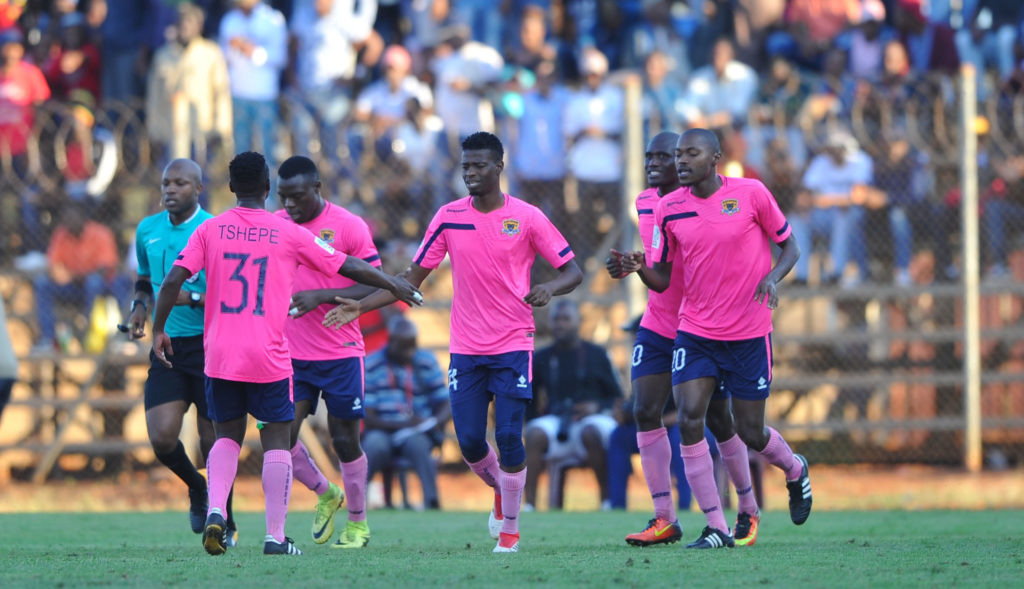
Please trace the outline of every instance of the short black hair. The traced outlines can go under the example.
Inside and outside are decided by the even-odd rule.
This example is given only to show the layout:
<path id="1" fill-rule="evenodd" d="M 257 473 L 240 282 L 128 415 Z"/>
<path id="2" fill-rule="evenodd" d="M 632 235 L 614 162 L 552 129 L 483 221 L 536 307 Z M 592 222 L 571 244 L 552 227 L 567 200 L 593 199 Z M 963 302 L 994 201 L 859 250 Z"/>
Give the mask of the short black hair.
<path id="1" fill-rule="evenodd" d="M 503 146 L 499 138 L 493 134 L 481 131 L 471 134 L 462 141 L 461 145 L 462 151 L 477 150 L 486 150 L 491 151 L 494 155 L 497 161 L 502 161 L 504 156 L 504 151 Z"/>
<path id="2" fill-rule="evenodd" d="M 278 175 L 283 181 L 298 176 L 310 175 L 314 180 L 319 180 L 319 174 L 317 166 L 310 158 L 300 155 L 296 155 L 285 160 L 280 166 L 278 170 Z"/>
<path id="3" fill-rule="evenodd" d="M 269 186 L 269 170 L 263 154 L 251 151 L 247 151 L 238 154 L 232 159 L 229 165 L 229 179 L 233 192 L 237 194 L 249 195 L 261 193 Z"/>

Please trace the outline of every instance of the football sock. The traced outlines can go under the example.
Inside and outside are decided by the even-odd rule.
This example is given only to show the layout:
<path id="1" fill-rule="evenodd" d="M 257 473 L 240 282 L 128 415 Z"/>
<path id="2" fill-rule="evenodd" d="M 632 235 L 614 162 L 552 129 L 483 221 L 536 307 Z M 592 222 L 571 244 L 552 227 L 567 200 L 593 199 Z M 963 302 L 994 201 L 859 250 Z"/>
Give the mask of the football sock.
<path id="1" fill-rule="evenodd" d="M 329 484 L 327 479 L 314 462 L 303 442 L 298 441 L 290 452 L 292 459 L 292 463 L 294 478 L 319 496 L 326 492 L 329 488 Z"/>
<path id="2" fill-rule="evenodd" d="M 518 534 L 518 516 L 520 512 L 521 502 L 526 476 L 526 467 L 519 471 L 514 473 L 499 471 L 499 483 L 501 491 L 501 509 L 503 516 L 502 533 L 511 534 Z"/>
<path id="3" fill-rule="evenodd" d="M 486 456 L 478 462 L 472 463 L 464 459 L 474 473 L 475 473 L 489 486 L 496 489 L 496 491 L 500 492 L 498 484 L 500 468 L 499 468 L 497 455 L 489 443 L 488 446 L 488 452 Z"/>
<path id="4" fill-rule="evenodd" d="M 663 426 L 654 430 L 637 432 L 637 440 L 643 473 L 653 500 L 655 516 L 671 522 L 676 522 L 676 513 L 672 497 L 670 464 L 671 460 L 671 445 L 669 441 L 667 431 Z"/>
<path id="5" fill-rule="evenodd" d="M 201 489 L 205 487 L 207 483 L 203 476 L 199 472 L 188 456 L 183 445 L 179 440 L 174 450 L 167 454 L 156 454 L 157 459 L 164 465 L 178 476 L 181 480 L 187 484 L 190 489 Z"/>
<path id="6" fill-rule="evenodd" d="M 266 522 L 267 534 L 273 536 L 277 542 L 285 542 L 285 525 L 292 482 L 292 458 L 290 452 L 285 450 L 269 450 L 264 453 L 262 479 L 266 508 Z"/>
<path id="7" fill-rule="evenodd" d="M 792 451 L 779 432 L 777 432 L 774 428 L 768 427 L 769 439 L 765 447 L 760 453 L 769 463 L 774 465 L 781 469 L 785 473 L 787 481 L 794 481 L 800 478 L 802 471 L 802 465 L 799 461 L 795 459 Z"/>
<path id="8" fill-rule="evenodd" d="M 698 443 L 691 445 L 680 444 L 680 449 L 688 482 L 699 506 L 705 515 L 708 525 L 728 534 L 729 528 L 725 520 L 721 505 L 721 500 L 715 480 L 713 462 L 706 439 L 701 439 Z"/>
<path id="9" fill-rule="evenodd" d="M 367 517 L 366 510 L 367 466 L 367 458 L 364 452 L 357 459 L 347 463 L 343 462 L 340 463 L 343 480 L 344 490 L 347 497 L 348 511 L 348 520 L 353 521 L 365 521 Z"/>
<path id="10" fill-rule="evenodd" d="M 719 451 L 728 471 L 731 480 L 736 489 L 738 500 L 738 510 L 752 515 L 758 515 L 758 507 L 752 487 L 752 480 L 749 461 L 748 448 L 735 433 L 729 440 L 718 442 Z"/>
<path id="11" fill-rule="evenodd" d="M 239 444 L 229 438 L 218 438 L 211 448 L 207 460 L 207 473 L 209 481 L 209 509 L 217 508 L 221 514 L 226 512 L 227 498 L 231 491 L 237 471 L 240 448 Z"/>

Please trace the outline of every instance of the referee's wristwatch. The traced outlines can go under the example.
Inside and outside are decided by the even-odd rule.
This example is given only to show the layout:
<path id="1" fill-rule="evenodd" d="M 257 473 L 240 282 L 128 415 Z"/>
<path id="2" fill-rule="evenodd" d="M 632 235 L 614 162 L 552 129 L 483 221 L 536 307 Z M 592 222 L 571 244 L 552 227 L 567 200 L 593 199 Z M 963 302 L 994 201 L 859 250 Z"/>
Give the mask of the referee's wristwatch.
<path id="1" fill-rule="evenodd" d="M 201 294 L 198 292 L 191 292 L 189 296 L 190 296 L 190 301 L 189 306 L 194 309 L 198 307 L 198 306 L 201 301 Z"/>

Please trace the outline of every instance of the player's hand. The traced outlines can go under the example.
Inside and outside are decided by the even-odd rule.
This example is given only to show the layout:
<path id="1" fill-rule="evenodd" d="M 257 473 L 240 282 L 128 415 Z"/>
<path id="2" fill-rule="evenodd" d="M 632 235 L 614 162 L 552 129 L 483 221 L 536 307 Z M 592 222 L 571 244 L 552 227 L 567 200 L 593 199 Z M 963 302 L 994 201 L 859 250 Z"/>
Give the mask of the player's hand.
<path id="1" fill-rule="evenodd" d="M 779 298 L 777 290 L 776 282 L 766 277 L 758 283 L 754 299 L 759 304 L 766 304 L 770 310 L 775 310 L 778 304 Z"/>
<path id="2" fill-rule="evenodd" d="M 626 274 L 640 271 L 645 264 L 645 255 L 643 251 L 633 251 L 633 252 L 622 253 L 621 263 L 623 271 Z"/>
<path id="3" fill-rule="evenodd" d="M 623 269 L 623 253 L 611 248 L 609 257 L 606 260 L 606 269 L 611 277 L 614 279 L 620 279 L 626 276 L 627 274 Z"/>
<path id="4" fill-rule="evenodd" d="M 155 356 L 162 364 L 168 368 L 172 368 L 172 364 L 169 359 L 173 354 L 170 337 L 166 333 L 162 332 L 154 332 L 153 341 L 153 351 Z"/>
<path id="5" fill-rule="evenodd" d="M 129 337 L 132 340 L 142 339 L 145 335 L 144 326 L 145 328 L 146 317 L 147 313 L 141 305 L 137 305 L 134 311 L 131 312 L 128 319 L 128 323 L 130 328 Z"/>
<path id="6" fill-rule="evenodd" d="M 289 315 L 294 318 L 299 317 L 313 310 L 322 303 L 313 291 L 301 291 L 292 295 L 289 308 Z"/>
<path id="7" fill-rule="evenodd" d="M 546 282 L 532 287 L 528 294 L 523 299 L 523 301 L 528 304 L 535 307 L 541 307 L 547 305 L 554 295 L 551 287 Z"/>
<path id="8" fill-rule="evenodd" d="M 397 299 L 411 306 L 421 306 L 423 303 L 423 297 L 419 290 L 410 283 L 401 275 L 392 276 L 392 287 L 390 291 Z"/>
<path id="9" fill-rule="evenodd" d="M 327 313 L 322 323 L 324 326 L 338 328 L 353 321 L 358 318 L 361 313 L 361 306 L 359 301 L 340 297 L 335 297 L 335 302 L 340 303 Z"/>

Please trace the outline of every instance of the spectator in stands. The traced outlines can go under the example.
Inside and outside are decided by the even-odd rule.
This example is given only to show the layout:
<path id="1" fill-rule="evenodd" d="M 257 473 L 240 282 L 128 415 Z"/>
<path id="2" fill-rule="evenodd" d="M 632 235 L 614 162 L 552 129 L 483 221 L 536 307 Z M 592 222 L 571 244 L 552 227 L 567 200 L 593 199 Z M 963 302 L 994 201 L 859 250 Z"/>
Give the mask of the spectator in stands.
<path id="1" fill-rule="evenodd" d="M 551 345 L 538 351 L 535 357 L 533 383 L 538 416 L 526 423 L 525 434 L 527 473 L 524 491 L 525 505 L 536 505 L 537 480 L 547 465 L 556 468 L 559 462 L 570 460 L 587 466 L 593 471 L 598 482 L 602 507 L 607 507 L 608 494 L 607 475 L 607 452 L 609 436 L 616 425 L 611 409 L 622 399 L 622 392 L 606 351 L 602 347 L 582 339 L 579 334 L 581 319 L 577 304 L 569 299 L 560 299 L 551 305 L 550 325 L 554 341 Z M 549 509 L 561 509 L 561 502 L 555 502 Z"/>
<path id="2" fill-rule="evenodd" d="M 912 284 L 910 271 L 911 257 L 914 251 L 914 240 L 915 226 L 927 232 L 936 226 L 936 215 L 927 199 L 928 185 L 928 158 L 912 146 L 903 132 L 894 129 L 883 144 L 883 153 L 874 163 L 874 185 L 887 195 L 888 217 L 893 240 L 893 259 L 894 281 L 897 286 L 908 286 Z"/>
<path id="3" fill-rule="evenodd" d="M 370 84 L 359 94 L 353 115 L 356 121 L 368 124 L 369 140 L 378 147 L 379 153 L 387 155 L 390 151 L 394 129 L 407 118 L 407 103 L 410 98 L 416 98 L 424 109 L 432 111 L 434 106 L 433 95 L 430 88 L 411 74 L 412 61 L 409 52 L 401 45 L 391 45 L 383 52 L 384 78 Z M 357 138 L 353 138 L 353 152 L 356 160 L 360 160 L 363 149 Z"/>
<path id="4" fill-rule="evenodd" d="M 106 293 L 113 293 L 119 301 L 126 298 L 125 293 L 129 287 L 124 276 L 118 276 L 119 256 L 113 232 L 107 227 L 89 218 L 83 205 L 70 200 L 61 207 L 58 224 L 54 231 L 47 251 L 48 271 L 35 277 L 33 282 L 41 337 L 33 349 L 38 352 L 51 352 L 55 350 L 56 322 L 55 306 L 58 302 L 75 304 L 83 313 L 89 313 L 96 298 Z"/>
<path id="5" fill-rule="evenodd" d="M 88 26 L 82 13 L 72 11 L 61 16 L 58 42 L 43 70 L 49 83 L 54 98 L 61 100 L 70 100 L 75 91 L 83 91 L 90 94 L 94 103 L 98 103 L 101 95 L 100 86 L 101 61 L 99 51 L 90 40 Z"/>
<path id="6" fill-rule="evenodd" d="M 692 70 L 688 45 L 676 25 L 677 21 L 672 15 L 672 3 L 668 0 L 643 1 L 643 18 L 639 20 L 628 38 L 622 40 L 625 47 L 623 63 L 628 67 L 650 66 L 649 58 L 655 52 L 661 53 L 666 59 L 670 77 L 675 84 L 682 85 Z M 667 129 L 669 127 L 654 127 Z"/>
<path id="7" fill-rule="evenodd" d="M 1013 154 L 996 159 L 992 162 L 997 174 L 984 198 L 983 225 L 991 262 L 989 277 L 1004 279 L 1010 276 L 1007 267 L 1007 254 L 1011 228 L 1024 226 L 1024 156 Z"/>
<path id="8" fill-rule="evenodd" d="M 436 479 L 436 466 L 432 453 L 444 441 L 444 431 L 451 413 L 445 376 L 432 352 L 417 347 L 418 331 L 414 323 L 399 314 L 389 321 L 387 347 L 366 357 L 364 406 L 366 415 L 362 445 L 368 461 L 367 475 L 370 480 L 396 457 L 407 459 L 420 480 L 425 508 L 440 509 Z"/>
<path id="9" fill-rule="evenodd" d="M 900 39 L 907 49 L 913 71 L 920 76 L 931 71 L 949 75 L 956 73 L 961 59 L 959 55 L 953 29 L 948 25 L 948 21 L 928 20 L 922 12 L 922 2 L 918 0 L 898 0 L 895 4 L 893 23 L 899 34 Z"/>
<path id="10" fill-rule="evenodd" d="M 684 91 L 673 58 L 657 48 L 648 54 L 644 64 L 643 112 L 644 128 L 644 142 L 649 141 L 652 134 L 664 129 L 680 129 L 682 124 L 681 117 L 675 106 L 683 99 Z"/>
<path id="11" fill-rule="evenodd" d="M 274 168 L 280 73 L 287 63 L 287 26 L 283 15 L 260 0 L 233 0 L 235 7 L 224 15 L 219 27 L 219 41 L 226 58 L 231 89 L 235 147 L 237 151 L 258 151 L 266 155 L 268 167 Z M 261 144 L 254 142 L 253 130 L 258 130 Z"/>
<path id="12" fill-rule="evenodd" d="M 173 39 L 156 51 L 148 80 L 146 109 L 148 133 L 158 153 L 157 161 L 196 157 L 201 161 L 208 159 L 211 148 L 219 145 L 228 154 L 234 154 L 231 89 L 225 57 L 217 43 L 201 37 L 204 19 L 203 10 L 191 3 L 184 3 L 178 6 L 178 20 Z"/>
<path id="13" fill-rule="evenodd" d="M 1001 79 L 1008 78 L 1015 68 L 1014 57 L 1014 47 L 1020 34 L 1021 25 L 1024 18 L 1024 5 L 1018 0 L 976 0 L 974 11 L 965 15 L 967 25 L 955 33 L 955 44 L 960 57 L 974 66 L 980 76 L 990 67 L 994 65 Z M 900 4 L 920 15 L 922 0 L 900 0 Z"/>
<path id="14" fill-rule="evenodd" d="M 858 89 L 857 81 L 849 72 L 847 67 L 848 61 L 846 50 L 835 48 L 826 53 L 824 59 L 824 67 L 820 78 L 812 84 L 811 93 L 798 116 L 802 127 L 813 127 L 817 131 L 827 119 L 837 117 L 847 118 L 853 105 Z"/>
<path id="15" fill-rule="evenodd" d="M 470 29 L 459 26 L 448 28 L 441 44 L 435 50 L 433 68 L 435 76 L 436 112 L 444 122 L 446 129 L 460 140 L 477 131 L 495 131 L 493 107 L 488 98 L 488 92 L 500 80 L 504 61 L 500 53 L 492 46 L 470 39 Z M 492 5 L 491 11 L 497 13 Z"/>
<path id="16" fill-rule="evenodd" d="M 799 117 L 811 94 L 811 78 L 800 73 L 786 57 L 780 55 L 772 58 L 769 74 L 763 78 L 757 99 L 752 107 L 748 120 L 749 125 L 745 130 L 748 141 L 750 163 L 760 169 L 764 169 L 771 164 L 766 153 L 771 143 L 778 140 L 786 144 L 794 161 L 801 166 L 806 162 L 807 150 L 803 131 L 799 126 Z"/>
<path id="17" fill-rule="evenodd" d="M 36 191 L 31 188 L 28 151 L 29 141 L 35 122 L 35 109 L 50 96 L 50 89 L 40 69 L 25 59 L 24 38 L 17 26 L 0 31 L 0 155 L 3 159 L 10 158 L 10 170 L 4 169 L 3 190 L 19 193 L 21 204 L 21 233 L 23 249 L 27 251 L 42 251 L 44 244 Z"/>
<path id="18" fill-rule="evenodd" d="M 566 172 L 565 155 L 565 141 L 561 133 L 570 95 L 568 90 L 557 79 L 555 62 L 545 61 L 538 65 L 536 85 L 523 94 L 523 112 L 517 123 L 518 129 L 517 140 L 512 150 L 511 158 L 514 165 L 510 166 L 516 182 L 516 193 L 532 204 L 540 207 L 556 227 L 568 229 L 570 224 L 566 209 L 564 188 Z"/>
<path id="19" fill-rule="evenodd" d="M 767 39 L 772 30 L 781 27 L 786 6 L 786 0 L 735 0 L 732 4 L 733 28 L 734 38 L 738 59 L 752 66 L 758 71 L 763 71 L 766 56 L 764 50 Z"/>
<path id="20" fill-rule="evenodd" d="M 510 16 L 509 12 L 511 3 L 507 1 L 497 2 L 490 0 L 459 0 L 451 3 L 451 20 L 472 33 L 472 40 L 490 47 L 498 52 L 503 49 L 501 36 L 502 30 L 502 19 Z"/>
<path id="21" fill-rule="evenodd" d="M 621 137 L 624 127 L 624 99 L 622 89 L 607 80 L 608 61 L 600 51 L 591 47 L 584 51 L 581 66 L 584 82 L 580 89 L 570 96 L 563 121 L 563 132 L 568 150 L 569 169 L 577 181 L 579 210 L 574 214 L 574 223 L 562 226 L 569 241 L 577 255 L 584 261 L 593 254 L 612 224 L 610 220 L 619 216 L 621 206 L 622 156 Z"/>
<path id="22" fill-rule="evenodd" d="M 832 269 L 824 277 L 823 283 L 834 284 L 842 280 L 842 286 L 853 287 L 867 277 L 867 252 L 864 246 L 863 227 L 866 206 L 881 207 L 879 192 L 869 187 L 873 179 L 872 160 L 860 149 L 856 140 L 845 131 L 835 130 L 827 137 L 823 152 L 813 158 L 804 174 L 802 184 L 810 192 L 810 202 L 798 203 L 797 209 L 788 218 L 798 244 L 803 252 L 813 252 L 813 238 L 821 237 L 828 238 Z M 795 279 L 806 283 L 810 269 L 809 254 L 796 263 Z M 853 275 L 843 276 L 847 263 L 852 258 L 858 267 Z"/>
<path id="23" fill-rule="evenodd" d="M 12 344 L 11 338 L 8 328 L 3 298 L 0 296 L 0 419 L 3 411 L 11 396 L 11 392 L 18 375 L 18 367 Z"/>
<path id="24" fill-rule="evenodd" d="M 339 139 L 343 132 L 340 126 L 351 110 L 359 51 L 370 44 L 377 7 L 376 2 L 356 2 L 352 0 L 307 0 L 295 4 L 290 22 L 291 44 L 290 90 L 292 128 L 298 153 L 313 153 L 312 138 L 316 135 L 319 140 L 319 150 L 335 170 L 340 167 Z M 378 59 L 383 47 L 378 43 L 367 49 Z"/>
<path id="25" fill-rule="evenodd" d="M 850 72 L 854 77 L 862 79 L 874 79 L 881 74 L 885 44 L 894 37 L 895 32 L 885 25 L 886 13 L 885 7 L 880 0 L 864 0 L 859 25 L 851 30 L 844 40 L 843 44 L 849 51 L 849 66 Z"/>
<path id="26" fill-rule="evenodd" d="M 851 25 L 857 23 L 861 15 L 861 0 L 834 0 L 830 1 L 810 0 L 789 0 L 784 16 L 785 30 L 772 35 L 768 42 L 768 52 L 773 55 L 781 53 L 800 65 L 812 69 L 820 69 L 825 52 L 832 46 L 836 37 Z"/>
<path id="27" fill-rule="evenodd" d="M 436 115 L 424 109 L 417 98 L 410 98 L 407 102 L 407 118 L 395 128 L 392 149 L 392 169 L 401 179 L 406 199 L 406 205 L 403 210 L 410 213 L 417 226 L 416 231 L 406 232 L 410 237 L 422 234 L 436 209 L 450 200 L 451 195 L 446 172 L 451 168 L 451 158 L 447 151 L 447 138 L 443 121 Z"/>
<path id="28" fill-rule="evenodd" d="M 142 85 L 138 70 L 145 31 L 146 15 L 146 3 L 138 0 L 103 0 L 99 3 L 94 0 L 91 5 L 104 4 L 105 16 L 99 30 L 102 37 L 101 56 L 103 67 L 101 73 L 101 86 L 104 108 L 118 103 L 122 106 L 128 106 L 129 102 L 142 95 Z"/>
<path id="29" fill-rule="evenodd" d="M 547 13 L 543 7 L 535 4 L 527 4 L 523 9 L 520 20 L 519 35 L 519 44 L 511 51 L 507 61 L 509 65 L 535 72 L 542 63 L 555 60 L 557 56 L 557 48 L 547 40 Z"/>
<path id="30" fill-rule="evenodd" d="M 729 39 L 722 37 L 715 42 L 713 51 L 712 64 L 698 69 L 693 74 L 688 84 L 687 93 L 681 112 L 684 121 L 691 127 L 700 127 L 716 129 L 731 125 L 744 125 L 758 90 L 758 77 L 752 68 L 736 60 L 732 43 Z"/>

